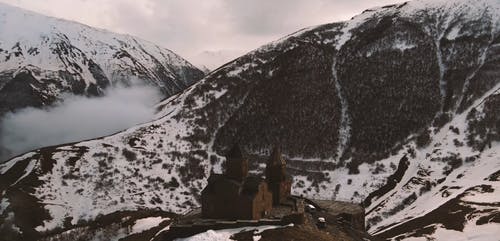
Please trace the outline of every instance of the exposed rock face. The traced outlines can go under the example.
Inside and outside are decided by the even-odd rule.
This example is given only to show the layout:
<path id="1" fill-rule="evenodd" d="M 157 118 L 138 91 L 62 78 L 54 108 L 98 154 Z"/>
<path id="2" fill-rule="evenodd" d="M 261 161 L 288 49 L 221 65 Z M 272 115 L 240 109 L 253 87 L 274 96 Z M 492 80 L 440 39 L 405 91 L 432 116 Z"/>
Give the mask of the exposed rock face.
<path id="1" fill-rule="evenodd" d="M 182 212 L 198 204 L 200 192 L 211 170 L 221 173 L 222 155 L 236 142 L 242 144 L 244 150 L 263 163 L 269 154 L 269 146 L 279 142 L 286 158 L 288 170 L 294 177 L 293 193 L 320 199 L 339 199 L 365 203 L 368 232 L 385 238 L 419 236 L 439 239 L 445 235 L 452 235 L 458 239 L 471 233 L 498 238 L 499 186 L 498 181 L 500 146 L 498 139 L 498 92 L 500 87 L 499 54 L 500 5 L 494 0 L 456 1 L 418 1 L 368 10 L 346 22 L 329 24 L 302 30 L 256 50 L 222 67 L 181 93 L 159 104 L 157 120 L 105 138 L 35 151 L 0 165 L 0 176 L 3 220 L 22 220 L 22 216 L 15 207 L 16 190 L 27 190 L 23 200 L 50 216 L 40 215 L 36 221 L 15 223 L 23 232 L 35 235 L 61 225 L 65 218 L 71 218 L 71 225 L 82 219 L 93 219 L 97 214 L 130 209 L 159 207 L 175 212 Z M 428 220 L 425 233 L 412 225 L 419 217 L 441 215 L 441 221 Z M 463 212 L 446 214 L 445 209 L 456 204 L 466 206 Z M 440 225 L 442 220 L 457 220 L 457 215 L 463 217 L 463 225 Z M 263 167 L 257 164 L 249 169 L 261 172 Z M 64 204 L 57 207 L 48 203 Z"/>

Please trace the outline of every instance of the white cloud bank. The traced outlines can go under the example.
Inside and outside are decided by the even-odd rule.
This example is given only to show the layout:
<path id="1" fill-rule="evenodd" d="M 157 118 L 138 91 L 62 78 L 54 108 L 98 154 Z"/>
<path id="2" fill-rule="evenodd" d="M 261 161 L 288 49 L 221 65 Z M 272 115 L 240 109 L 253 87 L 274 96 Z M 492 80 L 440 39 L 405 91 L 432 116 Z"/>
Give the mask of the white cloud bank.
<path id="1" fill-rule="evenodd" d="M 29 107 L 6 115 L 1 122 L 2 135 L 0 139 L 0 144 L 6 151 L 8 156 L 0 157 L 1 160 L 41 147 L 84 140 L 112 134 L 121 130 L 152 120 L 155 111 L 153 106 L 162 96 L 155 88 L 147 86 L 133 86 L 131 87 L 118 87 L 109 89 L 103 97 L 91 98 L 79 96 L 68 96 L 64 101 L 46 109 L 41 109 Z"/>

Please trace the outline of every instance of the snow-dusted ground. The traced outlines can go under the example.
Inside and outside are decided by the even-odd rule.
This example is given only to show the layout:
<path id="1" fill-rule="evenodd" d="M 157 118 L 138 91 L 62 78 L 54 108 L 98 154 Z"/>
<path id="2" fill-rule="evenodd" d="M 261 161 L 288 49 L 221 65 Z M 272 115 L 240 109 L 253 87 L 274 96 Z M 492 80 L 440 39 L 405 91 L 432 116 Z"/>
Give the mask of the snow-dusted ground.
<path id="1" fill-rule="evenodd" d="M 71 125 L 64 127 L 63 123 L 59 129 L 48 124 L 42 132 L 47 131 L 50 141 L 38 140 L 36 134 L 30 135 L 26 142 L 16 146 L 16 142 L 22 142 L 23 136 L 18 137 L 16 126 L 18 116 L 28 122 L 36 123 L 22 130 L 29 133 L 29 127 L 35 127 L 42 123 L 70 122 L 63 117 L 57 116 L 52 109 L 46 110 L 31 109 L 56 105 L 63 106 L 60 102 L 78 100 L 87 101 L 87 98 L 108 95 L 112 93 L 106 88 L 119 87 L 144 86 L 158 92 L 159 98 L 150 94 L 154 101 L 176 94 L 203 77 L 204 73 L 173 52 L 150 42 L 129 35 L 119 34 L 69 21 L 50 17 L 0 3 L 0 117 L 9 116 L 1 120 L 0 161 L 4 161 L 24 151 L 31 150 L 36 147 L 58 144 L 106 135 L 128 128 L 131 124 L 119 127 L 107 133 L 110 128 L 96 128 L 99 123 L 93 125 L 90 131 L 82 135 L 77 133 L 86 132 Z M 156 111 L 148 105 L 149 110 L 140 113 L 137 109 L 127 109 L 134 114 L 123 118 L 134 118 L 132 115 L 150 114 Z M 88 100 L 90 115 L 95 115 L 101 110 L 97 107 L 92 108 L 92 102 Z M 71 106 L 71 111 L 79 112 L 74 117 L 81 114 L 87 117 L 87 113 Z M 52 118 L 59 118 L 54 122 L 43 118 L 45 114 Z M 64 135 L 72 130 L 78 138 L 67 138 L 73 134 Z M 134 123 L 142 123 L 152 119 L 145 117 Z M 106 114 L 120 118 L 112 110 Z M 111 107 L 116 111 L 121 107 L 116 105 Z M 105 133 L 94 134 L 104 129 Z M 85 122 L 89 124 L 100 119 Z"/>
<path id="2" fill-rule="evenodd" d="M 286 227 L 288 226 L 271 226 L 267 226 L 247 227 L 231 229 L 213 230 L 209 230 L 203 233 L 198 234 L 187 238 L 183 238 L 175 239 L 175 241 L 231 241 L 230 237 L 235 234 L 247 231 L 255 230 L 253 240 L 256 241 L 260 240 L 261 236 L 259 234 L 266 230 Z"/>
<path id="3" fill-rule="evenodd" d="M 486 224 L 482 225 L 476 225 L 468 223 L 462 232 L 446 229 L 442 227 L 439 227 L 434 234 L 430 237 L 411 238 L 407 238 L 406 240 L 413 241 L 422 241 L 429 240 L 429 238 L 435 238 L 435 240 L 442 240 L 465 241 L 495 241 L 499 240 L 500 234 L 500 225 L 493 223 Z"/>
<path id="4" fill-rule="evenodd" d="M 500 142 L 493 142 L 491 148 L 487 148 L 482 152 L 476 151 L 467 145 L 457 146 L 456 142 L 466 143 L 467 125 L 466 116 L 470 112 L 466 111 L 456 117 L 432 136 L 432 141 L 427 147 L 416 150 L 415 155 L 410 158 L 410 164 L 402 179 L 393 190 L 380 197 L 366 209 L 368 213 L 367 218 L 368 223 L 378 217 L 383 219 L 370 226 L 370 231 L 375 234 L 385 231 L 387 227 L 394 225 L 405 225 L 406 222 L 425 215 L 460 195 L 464 195 L 460 200 L 465 203 L 482 203 L 488 207 L 488 204 L 500 203 L 500 184 L 496 181 L 488 181 L 488 177 L 500 169 Z M 474 229 L 472 223 L 483 215 L 472 215 L 467 219 L 470 219 L 461 237 L 470 236 Z M 444 160 L 450 156 L 461 160 L 459 167 L 452 168 L 449 163 Z M 483 192 L 467 191 L 485 184 L 492 188 L 492 192 Z M 500 224 L 491 222 L 486 230 L 495 230 L 491 227 L 496 227 L 494 234 L 500 237 Z M 475 106 L 480 110 L 480 103 L 492 93 L 490 92 L 483 98 L 477 101 Z M 411 195 L 417 195 L 414 201 L 409 204 L 404 203 Z M 446 233 L 446 229 L 438 225 L 437 232 Z M 403 206 L 402 211 L 394 213 L 394 209 L 399 206 Z M 433 186 L 427 191 L 421 191 L 427 184 Z M 458 128 L 459 134 L 452 131 L 450 127 Z M 500 211 L 500 207 L 491 206 L 493 210 Z M 467 161 L 469 157 L 475 160 Z M 443 173 L 451 169 L 450 173 Z M 384 160 L 380 162 L 387 164 Z"/>
<path id="5" fill-rule="evenodd" d="M 140 233 L 144 231 L 148 230 L 159 225 L 160 223 L 170 220 L 170 218 L 156 217 L 147 217 L 149 218 L 145 218 L 137 220 L 136 220 L 134 225 L 132 226 L 132 230 L 130 234 Z"/>

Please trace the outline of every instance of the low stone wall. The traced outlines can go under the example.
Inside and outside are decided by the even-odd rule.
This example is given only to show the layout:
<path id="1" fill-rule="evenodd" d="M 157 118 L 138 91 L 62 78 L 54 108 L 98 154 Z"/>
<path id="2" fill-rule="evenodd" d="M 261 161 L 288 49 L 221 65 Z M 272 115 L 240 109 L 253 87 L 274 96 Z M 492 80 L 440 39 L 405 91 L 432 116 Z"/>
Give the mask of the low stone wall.
<path id="1" fill-rule="evenodd" d="M 301 207 L 302 212 L 292 210 L 286 215 L 272 219 L 248 220 L 242 220 L 230 221 L 211 219 L 202 219 L 200 213 L 194 212 L 185 216 L 183 222 L 173 223 L 169 230 L 160 233 L 153 241 L 169 241 L 178 238 L 184 238 L 188 237 L 211 230 L 229 229 L 247 227 L 252 227 L 268 225 L 284 226 L 292 223 L 297 225 L 305 223 L 304 207 Z M 316 218 L 320 216 L 326 218 L 327 222 L 348 227 L 353 230 L 361 231 L 365 231 L 364 223 L 365 215 L 363 207 L 359 205 L 351 203 L 327 200 L 312 200 L 294 196 L 295 200 L 303 199 L 305 204 L 315 205 L 316 211 L 312 216 Z"/>

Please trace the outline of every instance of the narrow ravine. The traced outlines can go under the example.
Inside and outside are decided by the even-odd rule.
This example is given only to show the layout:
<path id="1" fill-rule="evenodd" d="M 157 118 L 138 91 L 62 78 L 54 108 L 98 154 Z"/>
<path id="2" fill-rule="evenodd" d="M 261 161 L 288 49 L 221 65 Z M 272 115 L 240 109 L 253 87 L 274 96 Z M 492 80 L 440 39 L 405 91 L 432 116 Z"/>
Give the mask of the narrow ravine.
<path id="1" fill-rule="evenodd" d="M 345 151 L 348 147 L 350 141 L 351 133 L 351 119 L 349 115 L 348 108 L 348 102 L 343 93 L 342 87 L 338 78 L 336 67 L 337 61 L 335 56 L 333 61 L 332 68 L 332 75 L 338 97 L 340 101 L 341 107 L 341 113 L 338 142 L 337 151 L 337 157 L 339 161 L 344 154 Z"/>

